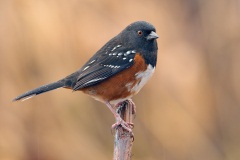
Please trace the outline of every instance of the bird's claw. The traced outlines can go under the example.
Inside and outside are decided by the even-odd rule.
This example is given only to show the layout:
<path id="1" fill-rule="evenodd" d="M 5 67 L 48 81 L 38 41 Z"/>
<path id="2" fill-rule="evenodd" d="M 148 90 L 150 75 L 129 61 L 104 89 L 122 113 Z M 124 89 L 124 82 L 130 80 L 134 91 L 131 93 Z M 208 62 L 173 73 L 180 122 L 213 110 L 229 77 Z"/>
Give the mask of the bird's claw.
<path id="1" fill-rule="evenodd" d="M 133 139 L 134 141 L 134 137 L 132 129 L 134 126 L 134 124 L 132 123 L 128 123 L 123 120 L 124 119 L 118 118 L 117 117 L 117 122 L 112 125 L 112 134 L 115 128 L 116 129 L 120 126 L 124 129 L 130 133 L 130 135 Z"/>

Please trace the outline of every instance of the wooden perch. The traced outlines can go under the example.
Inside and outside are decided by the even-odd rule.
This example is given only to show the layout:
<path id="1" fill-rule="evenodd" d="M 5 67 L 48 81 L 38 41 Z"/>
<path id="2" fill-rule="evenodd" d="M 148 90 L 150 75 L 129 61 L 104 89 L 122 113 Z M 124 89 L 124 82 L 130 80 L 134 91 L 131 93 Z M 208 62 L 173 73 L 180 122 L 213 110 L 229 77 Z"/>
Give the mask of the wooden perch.
<path id="1" fill-rule="evenodd" d="M 127 131 L 120 126 L 116 128 L 115 138 L 114 143 L 114 155 L 113 160 L 130 160 L 131 158 L 131 154 L 133 143 L 134 138 L 132 134 Z M 126 100 L 119 106 L 118 113 L 124 121 L 128 123 L 133 124 L 133 120 L 135 112 L 135 104 L 130 100 Z"/>

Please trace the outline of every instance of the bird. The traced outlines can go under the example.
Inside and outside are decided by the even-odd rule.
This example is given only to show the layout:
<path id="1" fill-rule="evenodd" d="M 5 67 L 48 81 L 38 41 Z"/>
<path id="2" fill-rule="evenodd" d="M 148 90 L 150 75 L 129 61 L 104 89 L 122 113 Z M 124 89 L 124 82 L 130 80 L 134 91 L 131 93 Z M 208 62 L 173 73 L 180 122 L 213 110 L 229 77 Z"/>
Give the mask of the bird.
<path id="1" fill-rule="evenodd" d="M 28 99 L 40 94 L 59 88 L 66 88 L 75 91 L 81 91 L 86 94 L 103 103 L 110 109 L 116 119 L 116 123 L 112 126 L 121 126 L 128 131 L 132 132 L 130 125 L 123 120 L 114 108 L 118 107 L 122 103 L 127 100 L 131 100 L 132 97 L 137 94 L 152 76 L 156 68 L 158 47 L 157 42 L 158 35 L 157 35 L 155 27 L 150 23 L 145 21 L 137 21 L 132 23 L 111 39 L 90 58 L 80 69 L 64 78 L 52 83 L 45 85 L 39 87 L 22 94 L 13 99 L 13 101 L 24 100 Z"/>

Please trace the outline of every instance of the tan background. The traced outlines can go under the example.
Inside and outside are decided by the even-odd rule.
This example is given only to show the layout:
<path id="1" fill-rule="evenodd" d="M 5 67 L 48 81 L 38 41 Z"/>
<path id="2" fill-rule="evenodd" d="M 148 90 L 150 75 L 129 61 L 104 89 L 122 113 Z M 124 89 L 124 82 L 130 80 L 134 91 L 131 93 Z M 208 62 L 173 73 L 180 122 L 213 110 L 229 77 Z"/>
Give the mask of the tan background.
<path id="1" fill-rule="evenodd" d="M 0 105 L 0 160 L 75 160 L 79 159 L 90 160 L 96 159 L 101 160 L 112 159 L 113 143 L 110 127 L 114 123 L 114 118 L 108 109 L 102 104 L 81 93 L 73 93 L 69 90 L 60 89 L 23 102 L 12 103 L 11 99 L 23 92 L 36 87 L 62 78 L 81 67 L 102 45 L 133 21 L 142 20 L 148 21 L 155 25 L 159 36 L 158 42 L 159 46 L 157 70 L 152 79 L 134 99 L 137 106 L 137 116 L 135 120 L 135 141 L 133 151 L 133 160 L 240 160 L 240 154 L 240 22 L 240 0 L 175 0 L 171 1 L 163 0 L 148 1 L 144 0 L 123 1 L 101 0 L 0 0 L 0 7 Z"/>

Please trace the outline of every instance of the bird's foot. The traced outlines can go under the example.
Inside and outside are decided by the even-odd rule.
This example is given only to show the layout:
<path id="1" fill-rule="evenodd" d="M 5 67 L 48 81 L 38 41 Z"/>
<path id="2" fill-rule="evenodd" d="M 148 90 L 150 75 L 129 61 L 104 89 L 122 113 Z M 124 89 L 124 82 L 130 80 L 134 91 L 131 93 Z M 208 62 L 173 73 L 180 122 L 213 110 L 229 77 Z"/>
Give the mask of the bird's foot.
<path id="1" fill-rule="evenodd" d="M 124 129 L 130 133 L 131 137 L 133 137 L 133 133 L 132 129 L 134 126 L 134 124 L 133 123 L 129 123 L 125 122 L 120 116 L 118 117 L 116 117 L 116 124 L 115 122 L 112 126 L 112 130 L 116 129 L 120 126 Z"/>

